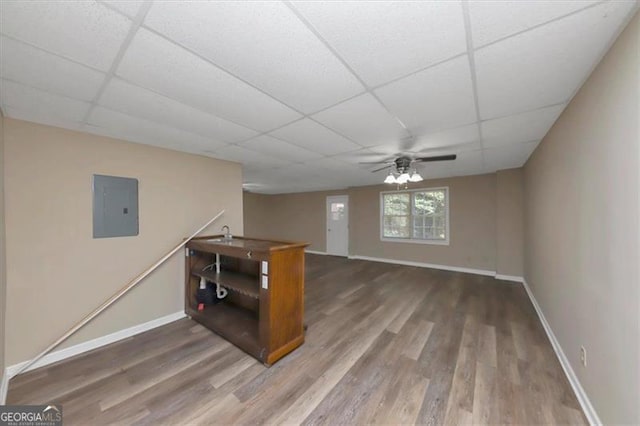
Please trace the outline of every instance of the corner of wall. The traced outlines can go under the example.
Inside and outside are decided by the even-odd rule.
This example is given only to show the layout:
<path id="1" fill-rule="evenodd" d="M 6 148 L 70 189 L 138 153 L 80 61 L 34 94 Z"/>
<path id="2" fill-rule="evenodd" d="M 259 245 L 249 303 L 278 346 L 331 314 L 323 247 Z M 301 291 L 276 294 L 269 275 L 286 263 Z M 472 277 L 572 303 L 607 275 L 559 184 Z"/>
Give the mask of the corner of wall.
<path id="1" fill-rule="evenodd" d="M 589 398 L 582 386 L 559 342 L 542 311 L 526 280 L 522 281 L 526 292 L 535 310 L 562 368 L 590 425 L 603 425 Z"/>
<path id="2" fill-rule="evenodd" d="M 524 189 L 523 168 L 501 170 L 496 172 L 496 274 L 519 277 L 524 277 Z"/>

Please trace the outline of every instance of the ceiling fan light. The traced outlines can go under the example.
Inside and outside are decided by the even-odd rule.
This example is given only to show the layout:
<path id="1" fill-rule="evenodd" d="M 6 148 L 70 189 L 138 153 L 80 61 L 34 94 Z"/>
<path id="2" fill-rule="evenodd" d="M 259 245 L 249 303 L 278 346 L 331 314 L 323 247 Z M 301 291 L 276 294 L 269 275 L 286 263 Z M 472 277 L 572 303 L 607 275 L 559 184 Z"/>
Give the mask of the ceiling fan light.
<path id="1" fill-rule="evenodd" d="M 408 182 L 410 179 L 410 178 L 409 174 L 405 172 L 406 173 L 402 173 L 396 180 L 396 183 L 400 184 L 404 184 Z"/>
<path id="2" fill-rule="evenodd" d="M 396 183 L 396 179 L 394 175 L 390 172 L 387 176 L 384 181 L 384 183 L 391 184 Z"/>
<path id="3" fill-rule="evenodd" d="M 409 179 L 410 182 L 419 182 L 423 181 L 423 177 L 416 171 L 415 170 Z"/>

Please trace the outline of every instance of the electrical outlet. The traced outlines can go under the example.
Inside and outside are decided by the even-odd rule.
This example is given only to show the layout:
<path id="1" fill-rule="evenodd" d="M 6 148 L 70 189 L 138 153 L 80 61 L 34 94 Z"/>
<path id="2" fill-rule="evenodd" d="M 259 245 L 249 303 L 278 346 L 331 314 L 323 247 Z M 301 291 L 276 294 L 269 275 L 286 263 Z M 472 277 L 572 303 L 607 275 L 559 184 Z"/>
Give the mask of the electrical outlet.
<path id="1" fill-rule="evenodd" d="M 587 365 L 587 357 L 586 350 L 583 345 L 580 348 L 580 360 L 583 366 L 586 367 Z"/>

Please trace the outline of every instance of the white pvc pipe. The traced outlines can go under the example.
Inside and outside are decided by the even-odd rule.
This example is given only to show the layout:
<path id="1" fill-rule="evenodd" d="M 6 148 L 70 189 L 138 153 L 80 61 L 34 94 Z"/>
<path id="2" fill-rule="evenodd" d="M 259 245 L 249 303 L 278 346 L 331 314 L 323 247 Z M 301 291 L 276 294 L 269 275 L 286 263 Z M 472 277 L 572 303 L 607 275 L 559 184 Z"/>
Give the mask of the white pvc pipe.
<path id="1" fill-rule="evenodd" d="M 219 283 L 217 281 L 216 284 L 216 295 L 218 299 L 221 299 L 227 296 L 228 292 L 225 288 L 221 287 Z"/>

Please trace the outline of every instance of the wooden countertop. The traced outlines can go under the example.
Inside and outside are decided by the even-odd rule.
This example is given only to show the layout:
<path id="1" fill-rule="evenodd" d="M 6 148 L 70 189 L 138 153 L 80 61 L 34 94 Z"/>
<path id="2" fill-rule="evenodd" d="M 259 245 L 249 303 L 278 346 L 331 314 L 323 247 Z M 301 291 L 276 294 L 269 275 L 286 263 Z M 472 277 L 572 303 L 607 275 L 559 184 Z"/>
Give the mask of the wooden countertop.
<path id="1" fill-rule="evenodd" d="M 206 236 L 193 238 L 187 245 L 187 247 L 194 248 L 202 248 L 207 247 L 215 251 L 216 248 L 234 248 L 244 250 L 249 250 L 255 252 L 268 252 L 296 248 L 304 248 L 310 244 L 302 242 L 281 241 L 258 239 L 240 236 L 233 236 L 232 239 L 225 239 L 223 234 L 219 235 Z"/>

